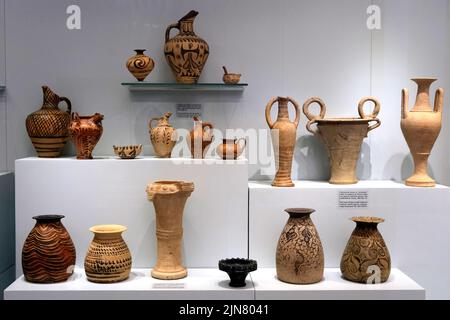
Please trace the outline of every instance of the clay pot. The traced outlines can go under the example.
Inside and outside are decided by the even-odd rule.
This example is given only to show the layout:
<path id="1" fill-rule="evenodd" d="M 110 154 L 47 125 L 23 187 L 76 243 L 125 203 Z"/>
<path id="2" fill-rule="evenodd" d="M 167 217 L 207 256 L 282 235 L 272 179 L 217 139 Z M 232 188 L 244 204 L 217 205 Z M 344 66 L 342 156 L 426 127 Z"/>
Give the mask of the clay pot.
<path id="1" fill-rule="evenodd" d="M 143 81 L 150 74 L 154 67 L 154 61 L 148 56 L 144 54 L 145 49 L 135 49 L 136 55 L 135 55 L 127 60 L 126 66 L 129 71 L 138 81 Z"/>
<path id="2" fill-rule="evenodd" d="M 332 184 L 354 184 L 358 182 L 356 175 L 356 168 L 360 153 L 362 142 L 369 132 L 379 127 L 382 123 L 377 117 L 380 110 L 380 104 L 377 99 L 370 97 L 363 98 L 359 103 L 358 110 L 360 118 L 333 118 L 325 119 L 326 108 L 325 103 L 319 98 L 315 97 L 306 101 L 303 107 L 303 111 L 309 120 L 306 127 L 308 131 L 320 137 L 327 149 L 330 161 L 331 175 L 329 182 Z M 372 101 L 375 105 L 372 115 L 365 115 L 363 107 L 367 101 Z M 309 111 L 309 106 L 313 103 L 318 103 L 320 107 L 320 115 L 312 115 Z M 317 123 L 317 130 L 312 130 L 312 125 Z M 374 125 L 368 126 L 371 121 L 377 122 Z"/>
<path id="3" fill-rule="evenodd" d="M 132 264 L 132 258 L 127 245 L 123 239 L 121 234 L 128 229 L 120 225 L 98 225 L 88 229 L 95 234 L 86 255 L 84 264 L 86 276 L 89 281 L 99 283 L 110 283 L 119 282 L 127 279 L 130 273 Z"/>
<path id="4" fill-rule="evenodd" d="M 274 150 L 277 172 L 274 180 L 271 186 L 278 187 L 294 187 L 294 184 L 291 179 L 292 162 L 296 140 L 296 133 L 300 117 L 300 109 L 298 103 L 290 97 L 280 97 L 276 98 L 272 98 L 268 103 L 265 110 L 266 121 L 271 130 L 272 142 Z M 275 123 L 273 123 L 270 114 L 271 109 L 275 102 L 278 102 L 278 117 Z M 293 123 L 289 119 L 288 102 L 292 103 L 296 112 L 296 117 Z"/>
<path id="5" fill-rule="evenodd" d="M 444 91 L 442 88 L 437 89 L 434 104 L 434 108 L 431 108 L 429 94 L 430 86 L 437 79 L 429 78 L 411 79 L 418 84 L 418 90 L 415 104 L 411 111 L 408 111 L 408 107 L 409 94 L 407 89 L 403 89 L 402 94 L 402 113 L 401 128 L 408 145 L 414 161 L 414 172 L 412 176 L 406 180 L 406 185 L 418 187 L 434 187 L 437 183 L 428 175 L 428 159 L 435 142 L 439 135 L 441 129 Z"/>
<path id="6" fill-rule="evenodd" d="M 202 122 L 199 117 L 194 117 L 194 128 L 190 132 L 187 137 L 187 141 L 193 158 L 202 159 L 204 158 L 205 153 L 208 149 L 210 144 L 211 144 L 214 137 L 212 132 L 213 128 L 212 124 L 208 122 Z M 204 129 L 207 128 L 207 130 Z"/>
<path id="7" fill-rule="evenodd" d="M 192 10 L 183 17 L 176 23 L 169 25 L 166 30 L 164 52 L 166 59 L 175 76 L 178 83 L 190 84 L 197 83 L 198 80 L 209 55 L 209 48 L 208 44 L 194 33 L 193 23 L 199 12 Z M 179 34 L 172 38 L 170 38 L 170 31 L 174 28 L 179 29 Z"/>
<path id="8" fill-rule="evenodd" d="M 223 78 L 223 82 L 226 84 L 235 84 L 239 83 L 241 76 L 241 74 L 232 73 L 228 73 L 228 72 L 225 66 L 223 66 L 224 73 Z"/>
<path id="9" fill-rule="evenodd" d="M 217 154 L 223 159 L 226 160 L 235 160 L 241 155 L 245 148 L 246 144 L 246 140 L 243 138 L 239 139 L 223 139 L 223 143 L 219 145 L 216 149 Z M 239 143 L 241 140 L 243 143 Z"/>
<path id="10" fill-rule="evenodd" d="M 71 104 L 69 99 L 56 95 L 48 86 L 43 86 L 43 104 L 41 109 L 27 116 L 26 121 L 26 127 L 28 134 L 39 157 L 50 158 L 59 157 L 64 146 L 69 137 L 68 126 L 70 122 Z M 65 101 L 68 107 L 67 111 L 63 111 L 58 108 L 59 102 Z"/>
<path id="11" fill-rule="evenodd" d="M 66 281 L 73 273 L 76 259 L 76 253 L 74 245 L 70 236 L 61 221 L 64 215 L 43 215 L 33 217 L 37 222 L 27 237 L 22 250 L 22 268 L 26 281 L 37 283 L 54 283 Z"/>
<path id="12" fill-rule="evenodd" d="M 176 144 L 177 138 L 177 133 L 176 131 L 169 122 L 169 119 L 172 114 L 171 112 L 166 112 L 162 117 L 158 118 L 152 118 L 149 122 L 149 127 L 150 139 L 154 149 L 156 156 L 162 158 L 170 158 L 172 150 Z M 151 126 L 153 121 L 159 121 L 156 127 Z"/>
<path id="13" fill-rule="evenodd" d="M 158 279 L 170 280 L 183 278 L 187 276 L 187 270 L 182 264 L 181 248 L 183 231 L 182 224 L 183 212 L 185 205 L 187 199 L 194 190 L 194 185 L 192 182 L 176 181 L 157 181 L 148 185 L 146 189 L 149 201 L 152 201 L 155 209 L 156 217 L 157 257 L 157 261 L 156 265 L 151 272 L 151 276 Z"/>
<path id="14" fill-rule="evenodd" d="M 322 280 L 324 271 L 324 255 L 322 245 L 317 231 L 309 215 L 316 210 L 310 209 L 286 209 L 285 211 L 289 213 L 290 217 L 279 239 L 276 254 L 276 269 L 278 279 L 284 282 L 295 284 L 310 284 L 318 282 Z"/>
<path id="15" fill-rule="evenodd" d="M 122 159 L 135 159 L 141 153 L 142 149 L 142 145 L 132 145 L 130 146 L 113 146 L 114 151 L 116 155 Z"/>
<path id="16" fill-rule="evenodd" d="M 377 282 L 375 273 L 379 272 L 379 282 L 386 282 L 389 278 L 391 267 L 391 261 L 389 252 L 383 238 L 377 228 L 378 224 L 384 222 L 384 219 L 372 217 L 355 217 L 351 220 L 356 222 L 356 226 L 348 242 L 342 257 L 340 267 L 343 277 L 348 280 L 361 283 L 371 283 L 371 281 Z"/>
<path id="17" fill-rule="evenodd" d="M 229 286 L 234 287 L 246 287 L 246 278 L 249 273 L 257 270 L 257 261 L 253 260 L 238 258 L 228 259 L 220 260 L 218 266 L 219 264 L 219 270 L 226 272 L 230 278 Z"/>
<path id="18" fill-rule="evenodd" d="M 77 113 L 72 113 L 72 119 L 69 126 L 69 133 L 75 144 L 77 152 L 77 159 L 93 159 L 92 152 L 99 140 L 103 132 L 103 129 L 101 121 L 104 119 L 104 116 L 98 113 L 91 116 L 81 116 Z"/>

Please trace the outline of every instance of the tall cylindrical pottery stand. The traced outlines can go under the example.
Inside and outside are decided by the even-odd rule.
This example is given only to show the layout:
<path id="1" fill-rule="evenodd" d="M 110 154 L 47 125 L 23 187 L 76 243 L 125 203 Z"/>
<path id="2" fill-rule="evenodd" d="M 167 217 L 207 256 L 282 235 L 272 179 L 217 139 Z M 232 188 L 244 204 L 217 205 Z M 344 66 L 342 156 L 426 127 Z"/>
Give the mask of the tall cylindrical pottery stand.
<path id="1" fill-rule="evenodd" d="M 314 134 L 319 136 L 324 143 L 327 149 L 330 161 L 331 176 L 329 182 L 332 184 L 354 184 L 358 182 L 356 171 L 357 164 L 360 154 L 362 142 L 367 136 L 369 132 L 379 127 L 381 123 L 377 116 L 380 110 L 380 104 L 377 99 L 370 97 L 365 98 L 360 101 L 358 107 L 360 118 L 331 118 L 325 119 L 326 107 L 324 102 L 319 98 L 315 97 L 306 101 L 303 107 L 303 111 L 309 120 L 307 124 L 307 130 Z M 363 108 L 364 104 L 369 101 L 373 102 L 375 106 L 372 115 L 366 115 Z M 314 103 L 320 104 L 320 115 L 314 115 L 309 112 L 309 106 Z M 312 124 L 317 124 L 317 131 L 312 128 Z M 377 122 L 371 126 L 368 124 L 373 121 Z"/>
<path id="2" fill-rule="evenodd" d="M 294 185 L 291 179 L 292 162 L 296 140 L 296 133 L 300 117 L 300 109 L 298 103 L 290 97 L 277 97 L 270 100 L 267 105 L 265 111 L 266 120 L 268 125 L 271 130 L 272 142 L 273 145 L 277 170 L 276 176 L 272 184 L 275 187 L 293 187 Z M 288 105 L 289 101 L 293 104 L 296 112 L 296 117 L 293 123 L 289 119 Z M 270 115 L 271 107 L 278 101 L 278 115 L 277 120 L 273 122 Z"/>
<path id="3" fill-rule="evenodd" d="M 181 251 L 183 231 L 182 222 L 184 208 L 187 199 L 194 190 L 194 184 L 191 182 L 177 181 L 157 181 L 148 185 L 146 189 L 149 200 L 153 202 L 156 215 L 157 256 L 157 261 L 156 265 L 151 272 L 151 276 L 158 279 L 169 280 L 181 279 L 187 276 L 187 270 L 182 264 L 182 258 Z"/>
<path id="4" fill-rule="evenodd" d="M 409 94 L 407 89 L 403 89 L 402 94 L 402 113 L 401 128 L 408 145 L 414 161 L 414 172 L 412 176 L 406 180 L 406 185 L 418 187 L 434 187 L 436 183 L 428 174 L 428 159 L 435 142 L 440 133 L 442 120 L 443 100 L 444 90 L 440 87 L 436 92 L 434 108 L 430 106 L 429 92 L 431 84 L 437 79 L 429 78 L 417 78 L 412 80 L 418 84 L 418 90 L 415 104 L 411 111 L 408 111 L 408 104 Z"/>

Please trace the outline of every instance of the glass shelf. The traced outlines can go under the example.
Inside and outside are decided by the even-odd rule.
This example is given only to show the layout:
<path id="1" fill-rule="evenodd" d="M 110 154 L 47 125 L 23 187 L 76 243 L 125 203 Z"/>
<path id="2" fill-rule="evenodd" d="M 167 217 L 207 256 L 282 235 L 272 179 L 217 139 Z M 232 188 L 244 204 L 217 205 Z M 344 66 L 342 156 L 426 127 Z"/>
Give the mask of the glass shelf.
<path id="1" fill-rule="evenodd" d="M 182 91 L 184 92 L 189 91 L 193 92 L 210 91 L 215 91 L 219 92 L 224 91 L 232 91 L 236 92 L 243 91 L 248 84 L 244 83 L 233 84 L 215 83 L 202 83 L 192 84 L 170 83 L 162 83 L 140 82 L 123 82 L 122 85 L 128 87 L 130 91 Z"/>

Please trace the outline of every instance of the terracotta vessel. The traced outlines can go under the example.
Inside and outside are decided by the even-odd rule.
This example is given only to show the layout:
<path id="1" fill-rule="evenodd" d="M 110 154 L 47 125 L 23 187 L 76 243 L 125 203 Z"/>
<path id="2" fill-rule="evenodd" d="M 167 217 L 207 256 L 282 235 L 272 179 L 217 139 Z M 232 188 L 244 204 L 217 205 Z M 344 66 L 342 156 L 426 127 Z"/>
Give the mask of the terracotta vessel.
<path id="1" fill-rule="evenodd" d="M 217 154 L 223 159 L 226 160 L 234 160 L 238 158 L 242 153 L 244 150 L 246 145 L 246 141 L 243 137 L 239 139 L 223 139 L 223 143 L 219 145 L 216 149 Z"/>
<path id="2" fill-rule="evenodd" d="M 70 122 L 71 104 L 69 99 L 56 95 L 48 86 L 43 86 L 43 104 L 41 109 L 27 116 L 26 121 L 26 127 L 28 134 L 39 157 L 51 158 L 55 157 L 59 157 L 64 146 L 69 137 L 68 126 Z M 67 111 L 63 111 L 58 108 L 59 103 L 63 101 L 66 102 L 68 108 Z"/>
<path id="3" fill-rule="evenodd" d="M 194 33 L 194 21 L 199 12 L 192 10 L 183 17 L 176 23 L 169 25 L 166 30 L 164 52 L 166 59 L 174 74 L 178 83 L 190 84 L 197 83 L 198 80 L 209 55 L 209 48 L 208 44 Z M 172 38 L 170 38 L 170 31 L 174 28 L 179 29 L 179 34 Z"/>
<path id="4" fill-rule="evenodd" d="M 211 144 L 214 137 L 212 132 L 213 128 L 212 124 L 208 122 L 202 122 L 199 117 L 194 117 L 194 128 L 192 129 L 187 137 L 187 141 L 193 158 L 204 159 L 205 153 L 208 149 L 210 144 Z"/>
<path id="5" fill-rule="evenodd" d="M 145 49 L 135 49 L 136 55 L 135 55 L 127 60 L 126 66 L 129 71 L 138 81 L 143 81 L 150 74 L 154 67 L 154 61 L 148 56 L 144 54 Z"/>
<path id="6" fill-rule="evenodd" d="M 75 144 L 77 152 L 77 159 L 93 159 L 92 152 L 99 140 L 103 132 L 103 129 L 101 121 L 104 119 L 104 116 L 98 113 L 91 116 L 81 116 L 77 113 L 72 113 L 72 119 L 69 126 L 69 133 Z"/>
<path id="7" fill-rule="evenodd" d="M 156 265 L 151 272 L 151 276 L 158 279 L 170 280 L 183 278 L 187 276 L 187 270 L 182 264 L 182 257 L 181 252 L 183 231 L 182 224 L 182 220 L 185 204 L 187 199 L 194 190 L 194 184 L 191 182 L 177 181 L 157 181 L 148 185 L 146 190 L 149 201 L 152 201 L 155 209 L 156 217 L 157 257 L 157 261 Z"/>
<path id="8" fill-rule="evenodd" d="M 318 282 L 322 280 L 324 271 L 324 255 L 322 245 L 317 231 L 310 217 L 315 210 L 311 209 L 286 209 L 285 211 L 289 213 L 290 217 L 279 239 L 276 254 L 276 269 L 278 279 L 284 282 L 295 284 L 310 284 Z"/>
<path id="9" fill-rule="evenodd" d="M 266 121 L 271 130 L 272 142 L 274 150 L 277 172 L 274 180 L 271 186 L 278 187 L 293 187 L 294 185 L 291 179 L 292 162 L 296 140 L 296 133 L 300 117 L 300 109 L 298 103 L 290 97 L 280 97 L 276 98 L 272 98 L 268 103 L 265 110 Z M 272 120 L 270 114 L 271 109 L 275 102 L 278 102 L 278 117 L 274 124 Z M 289 119 L 288 102 L 292 103 L 296 112 L 296 117 L 293 123 Z"/>
<path id="10" fill-rule="evenodd" d="M 356 226 L 347 244 L 341 260 L 340 268 L 344 278 L 351 281 L 362 283 L 385 282 L 388 280 L 391 268 L 391 261 L 388 249 L 380 233 L 377 228 L 378 224 L 384 222 L 384 219 L 372 217 L 355 217 L 351 219 L 356 222 Z"/>
<path id="11" fill-rule="evenodd" d="M 70 236 L 61 221 L 64 216 L 60 215 L 43 215 L 33 217 L 37 222 L 29 234 L 24 244 L 22 251 L 22 268 L 26 281 L 37 283 L 53 283 L 66 281 L 73 273 L 76 259 L 76 253 L 74 245 Z"/>
<path id="12" fill-rule="evenodd" d="M 241 74 L 232 73 L 228 73 L 228 72 L 225 66 L 223 66 L 224 73 L 223 78 L 223 82 L 227 84 L 235 84 L 239 83 L 241 75 Z"/>
<path id="13" fill-rule="evenodd" d="M 114 152 L 116 155 L 122 159 L 135 159 L 141 153 L 142 149 L 142 145 L 131 145 L 129 146 L 113 146 Z"/>
<path id="14" fill-rule="evenodd" d="M 331 118 L 325 119 L 326 108 L 325 103 L 319 98 L 315 97 L 306 101 L 303 107 L 303 111 L 309 120 L 306 127 L 308 131 L 320 137 L 327 149 L 330 161 L 331 175 L 329 182 L 332 184 L 354 184 L 358 182 L 356 172 L 357 162 L 359 158 L 363 139 L 367 136 L 369 132 L 379 127 L 382 123 L 377 117 L 380 110 L 380 104 L 377 99 L 370 97 L 366 97 L 359 102 L 358 109 L 360 118 Z M 375 106 L 372 115 L 366 115 L 363 108 L 364 104 L 369 101 L 373 102 Z M 309 106 L 313 103 L 318 103 L 320 107 L 320 115 L 312 115 L 309 111 Z M 317 124 L 317 130 L 312 129 L 312 124 Z M 369 127 L 369 122 L 377 122 L 373 125 Z"/>
<path id="15" fill-rule="evenodd" d="M 402 94 L 402 113 L 401 128 L 408 145 L 413 158 L 415 167 L 413 175 L 406 180 L 406 185 L 418 187 L 434 187 L 437 183 L 428 175 L 428 159 L 435 142 L 439 135 L 441 129 L 444 91 L 441 87 L 436 92 L 434 104 L 434 108 L 431 108 L 429 94 L 430 86 L 437 79 L 429 78 L 411 79 L 418 84 L 418 90 L 415 104 L 411 111 L 408 111 L 409 97 L 408 89 L 403 89 Z"/>
<path id="16" fill-rule="evenodd" d="M 128 279 L 131 270 L 132 262 L 131 255 L 127 245 L 123 239 L 121 234 L 128 229 L 120 225 L 98 225 L 88 229 L 95 234 L 86 255 L 84 264 L 86 276 L 89 281 L 99 283 L 111 283 L 118 282 Z"/>
<path id="17" fill-rule="evenodd" d="M 246 278 L 249 273 L 257 270 L 257 262 L 254 260 L 245 259 L 241 258 L 234 258 L 221 260 L 218 262 L 219 270 L 226 272 L 230 278 L 229 287 L 246 287 Z"/>
<path id="18" fill-rule="evenodd" d="M 162 158 L 171 158 L 171 153 L 177 141 L 177 133 L 176 131 L 169 122 L 169 119 L 172 114 L 171 112 L 166 112 L 162 117 L 158 118 L 152 118 L 149 122 L 149 127 L 150 139 L 154 149 L 156 156 Z M 153 121 L 158 121 L 158 122 L 156 127 L 151 126 Z"/>

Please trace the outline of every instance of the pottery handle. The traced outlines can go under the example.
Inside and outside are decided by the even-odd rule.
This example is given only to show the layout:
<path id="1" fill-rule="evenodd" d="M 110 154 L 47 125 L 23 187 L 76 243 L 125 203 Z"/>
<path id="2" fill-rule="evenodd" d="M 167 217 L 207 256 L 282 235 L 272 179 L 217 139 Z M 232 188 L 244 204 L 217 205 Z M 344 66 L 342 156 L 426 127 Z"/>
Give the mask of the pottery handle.
<path id="1" fill-rule="evenodd" d="M 180 28 L 179 23 L 175 23 L 170 25 L 169 25 L 166 30 L 165 37 L 165 41 L 167 42 L 170 38 L 170 33 L 173 28 L 177 28 L 178 29 Z"/>
<path id="2" fill-rule="evenodd" d="M 70 116 L 72 108 L 71 102 L 68 98 L 64 97 L 60 97 L 59 99 L 60 101 L 58 102 L 64 101 L 67 105 L 67 111 L 66 111 Z"/>
<path id="3" fill-rule="evenodd" d="M 150 129 L 151 129 L 155 128 L 152 126 L 152 122 L 154 121 L 158 121 L 161 119 L 159 118 L 154 118 L 150 119 L 148 124 Z"/>
<path id="4" fill-rule="evenodd" d="M 295 126 L 298 127 L 298 126 L 300 119 L 300 115 L 301 115 L 300 111 L 300 107 L 297 101 L 290 97 L 288 97 L 288 99 L 293 105 L 295 109 L 296 115 L 296 117 L 294 121 Z"/>
<path id="5" fill-rule="evenodd" d="M 244 150 L 247 144 L 247 142 L 245 138 L 241 138 L 237 140 L 237 143 L 239 147 L 238 151 L 237 156 L 240 156 Z M 242 143 L 240 144 L 241 141 L 243 141 L 243 145 Z"/>
<path id="6" fill-rule="evenodd" d="M 279 99 L 278 97 L 274 97 L 272 98 L 271 98 L 269 102 L 268 102 L 266 106 L 265 113 L 266 121 L 270 129 L 273 129 L 274 124 L 271 118 L 270 113 L 272 107 Z"/>
<path id="7" fill-rule="evenodd" d="M 318 121 L 316 120 L 324 119 L 326 112 L 326 106 L 323 100 L 317 97 L 312 97 L 305 102 L 302 109 L 304 114 L 309 120 L 309 121 L 306 126 L 307 130 L 313 134 L 317 134 L 319 132 L 316 130 L 312 130 L 312 125 Z M 317 103 L 320 107 L 320 111 L 319 115 L 314 115 L 310 113 L 309 108 L 311 104 L 316 103 Z"/>
<path id="8" fill-rule="evenodd" d="M 358 112 L 361 118 L 364 119 L 375 119 L 379 113 L 381 104 L 380 103 L 376 98 L 372 97 L 366 97 L 362 99 L 361 100 L 358 105 Z M 374 103 L 374 107 L 373 111 L 370 115 L 366 115 L 364 112 L 364 104 L 369 101 Z"/>
<path id="9" fill-rule="evenodd" d="M 409 111 L 409 93 L 408 89 L 404 88 L 402 91 L 401 113 L 401 117 L 402 119 L 406 119 L 408 115 Z"/>
<path id="10" fill-rule="evenodd" d="M 371 121 L 376 121 L 376 123 L 368 128 L 368 132 L 369 132 L 379 127 L 380 127 L 381 123 L 381 120 L 377 119 L 379 118 L 375 118 L 370 120 Z"/>
<path id="11" fill-rule="evenodd" d="M 444 90 L 441 88 L 439 88 L 436 92 L 435 98 L 434 109 L 435 112 L 440 113 L 442 112 L 443 108 Z"/>
<path id="12" fill-rule="evenodd" d="M 79 114 L 80 113 L 75 112 L 73 113 L 72 114 L 72 120 L 79 120 L 80 119 Z"/>

